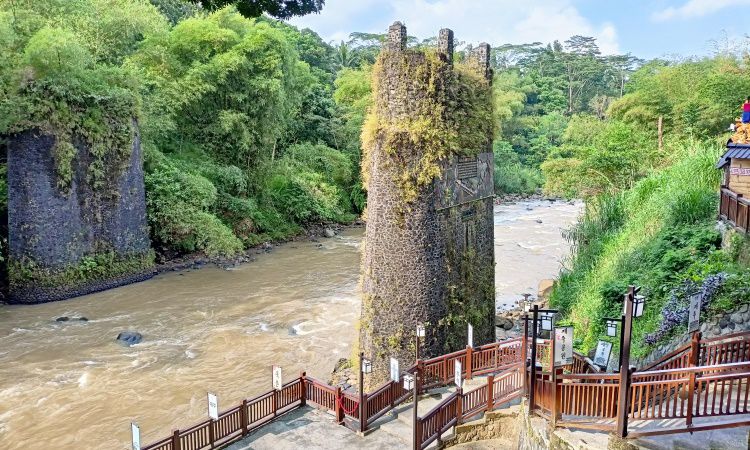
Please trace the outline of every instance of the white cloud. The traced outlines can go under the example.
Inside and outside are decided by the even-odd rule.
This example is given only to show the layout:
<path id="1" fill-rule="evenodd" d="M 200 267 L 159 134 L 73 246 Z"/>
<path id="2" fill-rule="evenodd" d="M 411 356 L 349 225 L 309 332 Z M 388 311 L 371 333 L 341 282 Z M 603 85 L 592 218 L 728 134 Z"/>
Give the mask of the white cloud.
<path id="1" fill-rule="evenodd" d="M 422 38 L 435 36 L 440 28 L 447 27 L 453 29 L 458 40 L 470 43 L 487 42 L 493 44 L 562 41 L 576 34 L 596 37 L 603 53 L 615 53 L 619 51 L 616 28 L 609 23 L 594 24 L 579 13 L 570 0 L 536 0 L 532 2 L 520 2 L 516 0 L 327 0 L 321 14 L 292 19 L 293 24 L 313 29 L 326 39 L 338 39 L 353 31 L 374 32 L 383 33 L 393 21 L 400 20 L 407 26 L 409 34 Z"/>
<path id="2" fill-rule="evenodd" d="M 681 6 L 677 7 L 669 7 L 654 13 L 652 17 L 653 20 L 659 22 L 675 19 L 683 19 L 701 17 L 729 7 L 737 7 L 750 5 L 750 0 L 689 0 Z M 746 10 L 740 9 L 735 17 L 742 17 Z"/>

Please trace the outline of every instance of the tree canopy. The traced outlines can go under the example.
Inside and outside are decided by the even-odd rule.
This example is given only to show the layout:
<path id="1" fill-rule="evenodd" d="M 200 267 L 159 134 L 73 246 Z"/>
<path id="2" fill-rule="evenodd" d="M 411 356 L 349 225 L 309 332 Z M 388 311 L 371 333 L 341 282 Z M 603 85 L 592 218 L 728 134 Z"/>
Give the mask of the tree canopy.
<path id="1" fill-rule="evenodd" d="M 287 19 L 296 16 L 300 16 L 312 13 L 318 13 L 322 10 L 325 0 L 190 0 L 195 3 L 199 3 L 208 10 L 216 10 L 231 5 L 235 6 L 239 13 L 249 18 L 259 17 L 265 14 L 281 19 Z"/>

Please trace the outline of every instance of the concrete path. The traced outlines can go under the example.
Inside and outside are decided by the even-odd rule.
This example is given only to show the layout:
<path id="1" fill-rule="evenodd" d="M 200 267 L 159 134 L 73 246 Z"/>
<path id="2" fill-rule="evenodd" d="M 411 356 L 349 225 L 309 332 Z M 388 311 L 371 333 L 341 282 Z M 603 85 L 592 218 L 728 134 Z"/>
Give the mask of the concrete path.
<path id="1" fill-rule="evenodd" d="M 343 426 L 335 424 L 333 415 L 311 407 L 306 407 L 292 411 L 248 436 L 243 440 L 228 447 L 227 450 L 282 450 L 313 449 L 329 450 L 336 449 L 412 449 L 413 429 L 413 414 L 412 403 L 406 403 L 386 414 L 375 422 L 367 435 L 363 437 Z M 446 397 L 455 391 L 455 386 L 433 390 L 429 395 L 421 396 L 418 405 L 418 412 L 420 416 L 424 415 Z M 465 383 L 463 391 L 468 391 L 486 383 L 486 377 L 478 377 Z M 483 449 L 499 448 L 503 449 L 512 447 L 482 447 L 469 447 L 470 448 Z M 445 436 L 451 435 L 450 430 Z"/>
<path id="2" fill-rule="evenodd" d="M 333 416 L 325 412 L 309 407 L 305 407 L 293 411 L 287 414 L 250 435 L 243 440 L 228 447 L 227 450 L 291 450 L 308 449 L 312 450 L 391 449 L 399 449 L 408 448 L 398 438 L 383 434 L 374 439 L 369 436 L 363 437 L 343 426 L 335 424 Z"/>

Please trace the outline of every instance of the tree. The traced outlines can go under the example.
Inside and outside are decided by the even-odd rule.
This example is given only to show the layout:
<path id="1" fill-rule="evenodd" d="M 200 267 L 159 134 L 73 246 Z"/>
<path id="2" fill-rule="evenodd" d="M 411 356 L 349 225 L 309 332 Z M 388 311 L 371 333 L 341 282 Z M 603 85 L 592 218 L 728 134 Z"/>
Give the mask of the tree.
<path id="1" fill-rule="evenodd" d="M 287 19 L 296 16 L 300 16 L 312 13 L 318 13 L 322 10 L 325 0 L 189 0 L 195 3 L 199 3 L 205 8 L 211 10 L 216 10 L 228 5 L 235 5 L 240 13 L 248 18 L 258 17 L 265 13 L 280 19 Z"/>
<path id="2" fill-rule="evenodd" d="M 350 44 L 341 41 L 340 44 L 334 47 L 333 62 L 337 70 L 357 67 L 359 59 L 353 50 Z"/>

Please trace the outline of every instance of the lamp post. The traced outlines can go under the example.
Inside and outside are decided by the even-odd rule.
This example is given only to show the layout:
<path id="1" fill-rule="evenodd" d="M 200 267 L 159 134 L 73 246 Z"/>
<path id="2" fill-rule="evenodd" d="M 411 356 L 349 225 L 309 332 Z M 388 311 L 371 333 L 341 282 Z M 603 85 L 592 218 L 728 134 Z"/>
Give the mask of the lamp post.
<path id="1" fill-rule="evenodd" d="M 416 449 L 419 442 L 418 403 L 419 379 L 420 363 L 418 362 L 413 375 L 405 374 L 403 380 L 403 386 L 406 391 L 413 390 L 413 441 Z"/>
<path id="2" fill-rule="evenodd" d="M 617 435 L 622 438 L 627 437 L 627 421 L 629 398 L 630 370 L 630 350 L 633 318 L 642 316 L 644 309 L 646 298 L 642 295 L 638 295 L 640 288 L 631 285 L 624 297 L 623 326 L 621 343 L 620 376 L 620 386 L 618 400 L 618 408 Z"/>
<path id="3" fill-rule="evenodd" d="M 364 392 L 364 374 L 370 374 L 372 371 L 372 362 L 368 359 L 364 358 L 364 352 L 360 352 L 359 377 L 359 409 L 360 431 L 362 434 L 366 429 L 367 422 L 366 413 L 366 398 Z"/>

